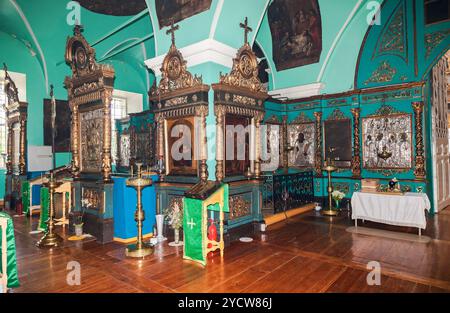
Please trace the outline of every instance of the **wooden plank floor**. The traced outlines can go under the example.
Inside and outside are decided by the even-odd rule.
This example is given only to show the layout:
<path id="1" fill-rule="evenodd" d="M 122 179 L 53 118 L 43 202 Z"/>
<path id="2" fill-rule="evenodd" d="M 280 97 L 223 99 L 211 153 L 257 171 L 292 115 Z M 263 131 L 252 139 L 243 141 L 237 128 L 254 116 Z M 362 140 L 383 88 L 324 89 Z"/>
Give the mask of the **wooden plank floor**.
<path id="1" fill-rule="evenodd" d="M 14 217 L 19 275 L 21 286 L 12 292 L 184 292 L 401 292 L 450 292 L 450 214 L 440 214 L 429 220 L 425 234 L 434 239 L 427 244 L 346 233 L 346 227 L 353 225 L 346 212 L 332 220 L 311 212 L 271 226 L 265 234 L 258 235 L 252 243 L 234 243 L 226 249 L 223 261 L 217 254 L 210 260 L 206 268 L 182 259 L 182 248 L 170 247 L 165 243 L 156 247 L 154 255 L 142 260 L 127 259 L 124 255 L 124 245 L 116 243 L 101 245 L 94 242 L 65 242 L 65 247 L 51 251 L 37 249 L 35 244 L 41 235 L 30 235 L 29 231 L 36 228 L 37 218 Z M 70 286 L 66 283 L 67 263 L 75 260 L 81 264 L 81 286 Z M 366 267 L 371 260 L 381 263 L 381 286 L 368 286 L 366 282 L 368 271 Z M 366 222 L 364 226 L 415 233 L 415 229 L 392 227 Z"/>

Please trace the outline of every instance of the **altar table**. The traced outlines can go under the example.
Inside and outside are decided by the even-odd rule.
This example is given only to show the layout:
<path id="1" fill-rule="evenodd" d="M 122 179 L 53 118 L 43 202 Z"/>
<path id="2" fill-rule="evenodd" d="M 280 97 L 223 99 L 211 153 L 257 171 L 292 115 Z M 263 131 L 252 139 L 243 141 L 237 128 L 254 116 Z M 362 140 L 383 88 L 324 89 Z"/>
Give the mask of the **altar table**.
<path id="1" fill-rule="evenodd" d="M 380 223 L 399 226 L 414 227 L 419 229 L 419 235 L 421 235 L 421 229 L 426 229 L 426 215 L 425 211 L 430 211 L 431 205 L 427 195 L 423 193 L 413 193 L 411 192 L 399 195 L 385 194 L 381 193 L 371 193 L 355 192 L 352 197 L 351 201 L 352 207 L 352 219 L 355 220 L 355 225 L 357 228 L 357 219 L 367 220 Z"/>

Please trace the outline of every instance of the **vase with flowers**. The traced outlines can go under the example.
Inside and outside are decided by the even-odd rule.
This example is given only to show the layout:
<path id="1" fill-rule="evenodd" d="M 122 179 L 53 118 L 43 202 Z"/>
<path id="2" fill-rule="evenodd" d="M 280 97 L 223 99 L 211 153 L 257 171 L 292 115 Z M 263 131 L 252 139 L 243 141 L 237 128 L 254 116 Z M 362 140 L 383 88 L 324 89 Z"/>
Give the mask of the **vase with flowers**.
<path id="1" fill-rule="evenodd" d="M 334 190 L 332 193 L 332 197 L 335 202 L 336 206 L 336 209 L 339 209 L 340 207 L 340 202 L 344 199 L 345 195 L 346 194 L 338 190 Z"/>
<path id="2" fill-rule="evenodd" d="M 170 246 L 179 246 L 183 245 L 183 242 L 179 240 L 180 234 L 180 229 L 182 228 L 183 222 L 183 210 L 177 202 L 174 202 L 172 206 L 167 207 L 164 212 L 165 218 L 169 225 L 174 231 L 174 242 L 169 243 Z"/>

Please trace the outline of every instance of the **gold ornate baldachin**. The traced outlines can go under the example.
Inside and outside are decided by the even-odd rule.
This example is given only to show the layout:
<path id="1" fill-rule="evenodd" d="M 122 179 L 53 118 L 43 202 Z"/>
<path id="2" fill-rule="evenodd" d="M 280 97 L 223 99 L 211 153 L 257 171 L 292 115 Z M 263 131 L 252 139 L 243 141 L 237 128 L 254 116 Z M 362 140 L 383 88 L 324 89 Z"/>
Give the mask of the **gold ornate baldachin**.
<path id="1" fill-rule="evenodd" d="M 203 84 L 202 77 L 198 77 L 191 74 L 187 69 L 187 63 L 184 59 L 181 53 L 177 48 L 175 42 L 175 31 L 179 30 L 179 25 L 174 25 L 174 21 L 172 19 L 172 24 L 170 28 L 166 33 L 171 35 L 172 39 L 172 43 L 168 53 L 164 59 L 161 70 L 162 76 L 158 87 L 154 86 L 150 91 L 150 96 L 152 97 L 161 96 L 173 91 L 180 89 L 188 88 L 196 86 L 200 86 Z"/>
<path id="2" fill-rule="evenodd" d="M 258 66 L 258 61 L 256 56 L 248 42 L 248 33 L 253 30 L 248 25 L 248 19 L 246 16 L 245 23 L 240 23 L 240 27 L 244 29 L 244 45 L 239 50 L 236 57 L 233 60 L 233 65 L 230 73 L 225 75 L 221 74 L 219 82 L 221 84 L 248 89 L 254 92 L 267 92 L 267 88 L 261 82 L 258 76 L 259 67 Z"/>

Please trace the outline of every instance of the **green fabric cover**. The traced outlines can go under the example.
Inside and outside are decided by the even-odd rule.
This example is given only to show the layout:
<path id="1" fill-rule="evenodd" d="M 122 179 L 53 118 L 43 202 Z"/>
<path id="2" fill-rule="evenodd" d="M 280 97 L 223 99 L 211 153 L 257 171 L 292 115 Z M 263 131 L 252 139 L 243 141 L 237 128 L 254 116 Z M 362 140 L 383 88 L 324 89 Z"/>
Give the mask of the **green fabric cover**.
<path id="1" fill-rule="evenodd" d="M 199 262 L 203 265 L 206 265 L 206 261 L 203 244 L 203 236 L 205 232 L 202 228 L 203 228 L 202 217 L 202 201 L 197 199 L 185 198 L 183 200 L 183 218 L 184 250 L 184 258 Z"/>
<path id="2" fill-rule="evenodd" d="M 7 214 L 3 212 L 0 212 L 0 217 L 8 219 L 6 232 L 7 250 L 7 275 L 8 279 L 7 286 L 8 288 L 12 288 L 19 287 L 19 283 L 17 267 L 16 254 L 16 249 L 15 242 L 13 221 L 11 217 Z M 2 260 L 0 256 L 0 272 L 2 271 Z M 0 232 L 0 242 L 1 244 L 2 236 L 2 232 Z M 0 255 L 2 248 L 0 243 Z"/>
<path id="3" fill-rule="evenodd" d="M 28 181 L 24 181 L 22 184 L 22 188 L 21 189 L 22 193 L 21 198 L 22 198 L 23 212 L 25 215 L 29 214 L 30 204 L 30 184 Z"/>
<path id="4" fill-rule="evenodd" d="M 203 216 L 202 211 L 202 200 L 188 198 L 184 197 L 183 200 L 183 218 L 184 250 L 184 258 L 198 262 L 206 266 L 206 248 L 203 244 L 204 240 L 206 240 L 207 233 L 207 229 L 203 229 L 204 224 L 202 220 Z M 227 184 L 224 184 L 217 192 L 224 192 L 224 199 L 223 212 L 229 212 L 229 189 Z M 220 212 L 220 205 L 218 204 L 208 205 L 207 210 Z"/>
<path id="5" fill-rule="evenodd" d="M 49 189 L 45 187 L 44 186 L 41 190 L 40 194 L 41 206 L 40 220 L 39 221 L 38 230 L 45 231 L 43 232 L 47 231 L 47 223 L 46 223 L 49 217 L 49 201 L 50 201 L 49 197 L 50 197 L 49 193 Z"/>

